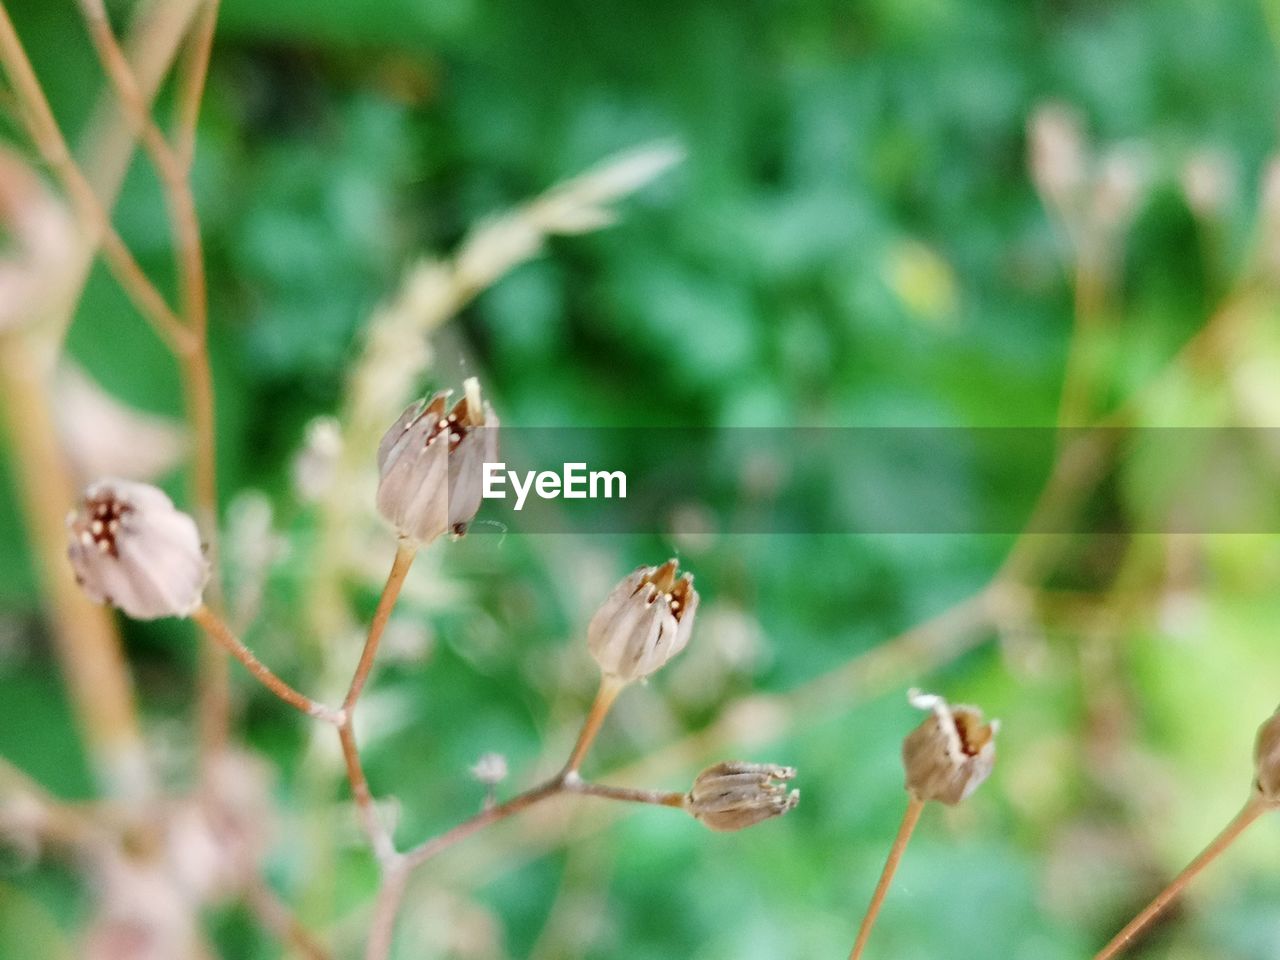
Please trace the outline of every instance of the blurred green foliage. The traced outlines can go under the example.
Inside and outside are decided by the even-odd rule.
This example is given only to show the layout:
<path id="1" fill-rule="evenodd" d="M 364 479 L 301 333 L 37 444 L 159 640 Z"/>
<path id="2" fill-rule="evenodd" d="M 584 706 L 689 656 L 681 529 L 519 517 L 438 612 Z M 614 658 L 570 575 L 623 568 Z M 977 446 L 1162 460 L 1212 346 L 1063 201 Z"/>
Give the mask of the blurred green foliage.
<path id="1" fill-rule="evenodd" d="M 1151 159 L 1151 184 L 1130 231 L 1105 344 L 1108 397 L 1125 398 L 1160 371 L 1226 291 L 1256 225 L 1260 176 L 1274 145 L 1279 76 L 1266 11 L 1250 3 L 975 0 L 711 3 L 225 0 L 201 126 L 196 181 L 210 265 L 222 491 L 265 490 L 303 565 L 276 570 L 253 644 L 304 687 L 310 655 L 301 641 L 311 517 L 294 502 L 288 465 L 311 418 L 336 411 L 359 327 L 413 260 L 453 249 L 469 226 L 626 147 L 659 138 L 684 144 L 687 162 L 625 205 L 623 223 L 599 233 L 561 240 L 477 299 L 452 328 L 509 425 L 1048 425 L 1055 419 L 1072 318 L 1070 254 L 1027 176 L 1026 120 L 1046 98 L 1075 105 L 1100 143 L 1139 141 Z M 919 681 L 1003 718 L 1002 761 L 991 783 L 955 814 L 929 811 L 872 941 L 876 957 L 1042 960 L 1085 956 L 1223 823 L 1248 786 L 1251 731 L 1274 704 L 1280 542 L 1261 536 L 1204 538 L 1185 599 L 1162 580 L 1168 544 L 1159 536 L 1076 543 L 1056 575 L 1073 589 L 1107 588 L 1121 563 L 1138 568 L 1140 605 L 1119 605 L 1103 627 L 1087 616 L 1001 636 Z M 725 837 L 665 810 L 648 810 L 527 859 L 510 831 L 445 857 L 423 896 L 436 904 L 447 890 L 492 916 L 505 955 L 416 939 L 410 917 L 399 956 L 530 956 L 563 885 L 582 906 L 551 955 L 636 960 L 844 956 L 902 810 L 898 741 L 916 720 L 897 687 L 742 752 L 799 766 L 804 803 L 784 820 Z M 593 668 L 579 647 L 593 601 L 566 581 L 596 562 L 611 577 L 677 548 L 660 536 L 538 537 L 514 532 L 433 549 L 433 565 L 461 589 L 408 608 L 432 636 L 427 655 L 383 666 L 370 699 L 368 772 L 377 794 L 398 797 L 401 841 L 415 840 L 475 810 L 482 795 L 464 771 L 485 750 L 504 751 L 519 783 L 589 699 Z M 682 550 L 710 607 L 740 615 L 757 630 L 744 655 L 693 649 L 618 709 L 591 768 L 616 767 L 708 722 L 740 695 L 793 689 L 980 588 L 1000 565 L 1012 536 L 725 536 Z M 288 824 L 270 858 L 271 879 L 307 922 L 354 944 L 375 879 L 337 779 L 312 773 L 317 751 L 300 722 L 241 678 L 247 740 L 279 766 L 278 798 Z M 7 472 L 0 464 L 0 601 L 6 640 L 0 651 L 0 751 L 61 795 L 83 798 L 90 788 L 46 637 Z M 1266 822 L 1214 872 L 1143 956 L 1273 960 L 1280 938 L 1277 828 Z M 177 413 L 181 394 L 172 362 L 99 267 L 70 334 L 69 352 L 115 395 L 147 411 Z M 68 871 L 47 864 L 0 873 L 0 955 L 54 958 L 89 908 Z M 18 0 L 8 4 L 66 129 L 79 130 L 101 78 L 71 3 Z M 194 651 L 183 627 L 125 625 L 148 723 L 168 749 L 185 750 Z M 169 277 L 168 228 L 153 175 L 136 163 L 119 206 L 117 224 L 153 276 Z M 1239 179 L 1214 232 L 1218 260 L 1178 187 L 1185 160 L 1203 146 L 1225 151 Z M 241 911 L 216 916 L 215 936 L 226 957 L 273 958 L 280 951 Z M 684 788 L 698 762 L 653 786 Z M 1129 496 L 1140 503 L 1159 466 Z"/>

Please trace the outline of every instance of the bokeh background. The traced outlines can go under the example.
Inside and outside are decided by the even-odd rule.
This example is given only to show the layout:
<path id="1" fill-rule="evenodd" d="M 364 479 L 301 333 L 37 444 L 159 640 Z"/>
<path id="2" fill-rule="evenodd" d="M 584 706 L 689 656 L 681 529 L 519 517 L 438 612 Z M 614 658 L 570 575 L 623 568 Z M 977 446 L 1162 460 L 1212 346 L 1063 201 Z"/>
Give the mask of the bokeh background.
<path id="1" fill-rule="evenodd" d="M 676 144 L 684 160 L 617 204 L 618 224 L 551 240 L 440 323 L 407 324 L 415 390 L 451 386 L 477 372 L 507 426 L 1055 426 L 1068 370 L 1088 371 L 1078 426 L 1120 410 L 1142 426 L 1280 426 L 1280 342 L 1275 293 L 1280 181 L 1267 176 L 1277 139 L 1279 12 L 1272 3 L 1146 2 L 557 2 L 224 0 L 199 136 L 195 181 L 210 268 L 224 554 L 229 597 L 259 655 L 304 689 L 333 692 L 350 669 L 393 544 L 368 511 L 366 477 L 330 487 L 335 442 L 377 442 L 346 422 L 355 368 L 379 382 L 364 345 L 371 319 L 414 312 L 397 291 L 425 262 L 446 261 L 478 224 L 627 149 Z M 566 801 L 468 841 L 418 878 L 401 926 L 400 958 L 832 958 L 845 956 L 904 806 L 898 744 L 918 719 L 904 693 L 918 684 L 1001 717 L 1000 761 L 992 780 L 960 809 L 929 809 L 886 906 L 868 956 L 1051 960 L 1089 956 L 1223 825 L 1247 794 L 1253 731 L 1279 700 L 1280 539 L 1268 532 L 1159 534 L 1184 491 L 1185 470 L 1137 455 L 1083 493 L 1079 536 L 745 534 L 717 528 L 672 468 L 669 508 L 635 534 L 546 534 L 509 525 L 431 549 L 412 579 L 359 724 L 368 774 L 407 844 L 476 811 L 485 793 L 467 771 L 488 750 L 507 756 L 511 792 L 563 757 L 596 684 L 582 629 L 613 580 L 673 554 L 695 573 L 704 601 L 691 649 L 618 706 L 587 769 L 614 782 L 682 790 L 705 763 L 731 756 L 797 765 L 803 801 L 786 819 L 718 836 L 676 812 Z M 262 861 L 266 881 L 341 956 L 357 955 L 376 881 L 330 740 L 236 672 L 239 736 L 265 766 Z M 52 651 L 12 478 L 12 453 L 0 451 L 0 753 L 63 799 L 89 804 L 96 790 Z M 1264 819 L 1133 954 L 1155 959 L 1273 960 L 1280 952 L 1280 827 Z M 182 397 L 175 365 L 102 268 L 96 269 L 69 334 L 67 353 L 94 384 L 62 390 L 72 416 L 111 397 L 137 412 L 179 418 Z M 34 855 L 15 839 L 0 866 L 0 956 L 72 957 L 101 893 L 63 857 Z M 191 782 L 195 636 L 185 623 L 122 624 L 152 760 L 174 791 Z M 103 78 L 71 3 L 7 3 L 66 130 L 83 131 Z M 169 276 L 169 230 L 155 177 L 141 160 L 128 177 L 115 222 L 154 277 Z M 283 955 L 239 896 L 206 907 L 209 941 L 223 958 Z M 164 419 L 122 434 L 182 502 L 182 472 Z M 1260 433 L 1249 487 L 1214 494 L 1274 498 L 1276 447 Z M 1037 558 L 981 611 L 962 604 L 994 580 L 1014 546 Z M 940 467 L 937 490 L 981 501 L 1006 494 Z M 0 101 L 0 136 L 24 145 L 9 102 Z M 1050 458 L 1025 476 L 1032 495 L 1050 476 Z M 1048 151 L 1031 163 L 1036 117 Z"/>

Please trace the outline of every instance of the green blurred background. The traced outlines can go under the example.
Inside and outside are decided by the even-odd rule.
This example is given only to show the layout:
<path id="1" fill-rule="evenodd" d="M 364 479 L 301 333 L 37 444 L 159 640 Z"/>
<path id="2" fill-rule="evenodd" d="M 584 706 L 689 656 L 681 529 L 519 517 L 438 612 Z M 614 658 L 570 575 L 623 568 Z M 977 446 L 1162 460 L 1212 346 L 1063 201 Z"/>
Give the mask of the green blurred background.
<path id="1" fill-rule="evenodd" d="M 624 149 L 657 140 L 683 145 L 685 162 L 622 204 L 619 225 L 560 239 L 476 298 L 440 335 L 423 387 L 456 386 L 462 372 L 478 372 L 506 425 L 1052 426 L 1072 335 L 1076 255 L 1028 173 L 1027 122 L 1050 99 L 1075 107 L 1099 150 L 1126 143 L 1142 158 L 1136 199 L 1106 257 L 1109 292 L 1089 341 L 1102 412 L 1160 382 L 1141 414 L 1159 425 L 1276 425 L 1280 417 L 1280 335 L 1265 281 L 1229 354 L 1210 369 L 1168 366 L 1266 248 L 1268 212 L 1258 198 L 1277 134 L 1276 10 L 1249 2 L 774 2 L 708 3 L 224 0 L 200 131 L 195 179 L 210 272 L 224 526 L 232 543 L 271 506 L 273 554 L 250 645 L 306 690 L 349 668 L 359 644 L 352 636 L 313 636 L 307 596 L 321 538 L 290 477 L 312 418 L 337 413 L 362 326 L 412 262 L 453 251 L 471 226 Z M 499 829 L 444 857 L 411 893 L 398 957 L 832 958 L 845 956 L 902 810 L 899 740 L 918 720 L 903 694 L 914 683 L 981 706 L 1004 722 L 994 778 L 959 810 L 927 812 L 867 954 L 898 959 L 1063 960 L 1090 955 L 1221 826 L 1246 794 L 1253 731 L 1279 699 L 1280 540 L 1268 535 L 1057 537 L 1024 605 L 975 630 L 961 655 L 923 655 L 820 701 L 756 698 L 799 688 L 980 589 L 999 569 L 1013 536 L 551 536 L 519 531 L 433 547 L 397 623 L 400 634 L 362 710 L 361 734 L 374 793 L 395 798 L 401 843 L 413 842 L 477 810 L 483 794 L 466 770 L 486 750 L 506 754 L 517 786 L 566 750 L 595 680 L 581 630 L 611 582 L 636 565 L 680 554 L 705 600 L 691 649 L 618 707 L 587 770 L 600 774 L 653 754 L 643 785 L 683 790 L 705 762 L 734 756 L 797 765 L 804 802 L 783 820 L 720 836 L 673 811 L 641 808 L 613 821 L 568 800 L 529 828 Z M 272 886 L 345 957 L 356 953 L 375 882 L 330 744 L 236 673 L 244 740 L 272 763 L 278 823 L 265 865 Z M 93 791 L 47 638 L 7 467 L 0 477 L 0 752 L 60 795 L 85 800 Z M 1136 956 L 1265 960 L 1280 956 L 1280 830 L 1264 820 Z M 99 266 L 69 335 L 69 353 L 110 393 L 141 410 L 178 416 L 181 394 L 172 361 Z M 10 860 L 0 874 L 0 955 L 64 957 L 92 909 L 93 894 L 63 862 Z M 173 785 L 189 780 L 194 637 L 184 624 L 124 625 L 151 743 Z M 8 5 L 66 130 L 81 129 L 102 76 L 71 3 L 20 0 Z M 136 162 L 117 211 L 117 225 L 154 277 L 166 278 L 169 232 L 154 175 Z M 225 957 L 274 958 L 281 950 L 233 901 L 209 910 L 212 938 Z M 1120 525 L 1166 495 L 1164 465 L 1138 462 L 1106 495 Z M 1211 150 L 1226 184 L 1209 210 L 1186 197 L 1187 165 Z M 357 613 L 368 616 L 391 547 L 373 538 L 368 578 L 348 578 Z M 745 699 L 739 722 L 678 753 L 660 752 Z M 10 113 L 0 116 L 5 138 L 21 143 Z"/>

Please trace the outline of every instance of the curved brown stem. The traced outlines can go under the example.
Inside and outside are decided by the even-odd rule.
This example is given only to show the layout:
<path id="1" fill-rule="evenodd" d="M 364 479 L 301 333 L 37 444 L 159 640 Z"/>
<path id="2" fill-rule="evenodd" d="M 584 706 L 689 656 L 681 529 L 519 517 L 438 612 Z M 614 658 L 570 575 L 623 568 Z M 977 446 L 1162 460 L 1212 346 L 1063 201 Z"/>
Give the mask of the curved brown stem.
<path id="1" fill-rule="evenodd" d="M 565 776 L 576 774 L 601 728 L 613 704 L 626 685 L 617 678 L 606 674 L 602 678 L 595 697 L 571 754 L 562 772 Z"/>
<path id="2" fill-rule="evenodd" d="M 367 633 L 365 643 L 346 696 L 343 702 L 343 709 L 349 711 L 354 707 L 360 696 L 373 666 L 381 638 L 417 552 L 417 542 L 400 538 L 390 572 L 381 594 Z"/>
<path id="3" fill-rule="evenodd" d="M 341 723 L 341 714 L 313 700 L 295 689 L 280 678 L 256 657 L 239 639 L 222 619 L 205 605 L 192 612 L 191 618 L 200 625 L 213 640 L 245 666 L 254 677 L 275 696 L 304 714 L 337 725 Z"/>
<path id="4" fill-rule="evenodd" d="M 1211 863 L 1221 854 L 1253 823 L 1270 808 L 1259 795 L 1254 794 L 1241 810 L 1200 854 L 1096 955 L 1094 960 L 1110 960 L 1120 954 L 1143 929 L 1153 920 Z"/>
<path id="5" fill-rule="evenodd" d="M 923 811 L 924 801 L 917 798 L 914 794 L 910 794 L 908 805 L 903 817 L 898 833 L 892 846 L 869 905 L 863 918 L 857 938 L 850 954 L 849 960 L 859 960 L 864 950 L 887 893 L 907 845 Z"/>
<path id="6" fill-rule="evenodd" d="M 385 868 L 397 856 L 393 839 L 379 817 L 358 750 L 354 727 L 354 710 L 374 665 L 381 638 L 417 552 L 417 542 L 401 538 L 398 543 L 392 566 L 367 633 L 365 642 L 340 712 L 341 720 L 338 731 L 347 775 L 362 827 L 380 864 Z"/>

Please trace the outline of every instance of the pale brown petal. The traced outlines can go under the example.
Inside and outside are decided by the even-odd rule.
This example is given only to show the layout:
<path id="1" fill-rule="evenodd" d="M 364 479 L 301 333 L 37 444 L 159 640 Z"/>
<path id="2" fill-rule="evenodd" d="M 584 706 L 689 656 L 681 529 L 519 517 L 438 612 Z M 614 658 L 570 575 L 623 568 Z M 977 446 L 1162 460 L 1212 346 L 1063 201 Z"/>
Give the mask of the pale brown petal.
<path id="1" fill-rule="evenodd" d="M 482 502 L 483 463 L 496 461 L 498 421 L 490 406 L 482 401 L 478 382 L 473 377 L 464 384 L 464 396 L 451 411 L 447 410 L 448 391 L 435 394 L 430 400 L 410 405 L 384 435 L 378 450 L 379 482 L 377 501 L 379 512 L 405 537 L 426 544 L 444 534 L 463 535 Z"/>
<path id="2" fill-rule="evenodd" d="M 991 773 L 995 760 L 995 736 L 998 731 L 998 722 L 985 723 L 981 711 L 969 706 L 950 706 L 943 697 L 911 691 L 909 698 L 913 706 L 931 711 L 931 716 L 907 736 L 902 746 L 907 789 L 920 800 L 933 800 L 950 805 L 959 803 L 973 792 Z"/>
<path id="3" fill-rule="evenodd" d="M 678 561 L 672 560 L 660 567 L 641 567 L 620 581 L 588 624 L 588 648 L 604 673 L 627 682 L 644 678 L 654 673 L 684 649 L 691 635 L 698 599 L 689 574 L 677 577 Z"/>
<path id="4" fill-rule="evenodd" d="M 94 601 L 114 605 L 138 620 L 188 615 L 200 605 L 209 570 L 195 522 L 188 515 L 177 510 L 164 492 L 149 485 L 125 480 L 111 479 L 96 481 L 86 489 L 77 508 L 68 516 L 68 554 L 81 586 Z"/>

